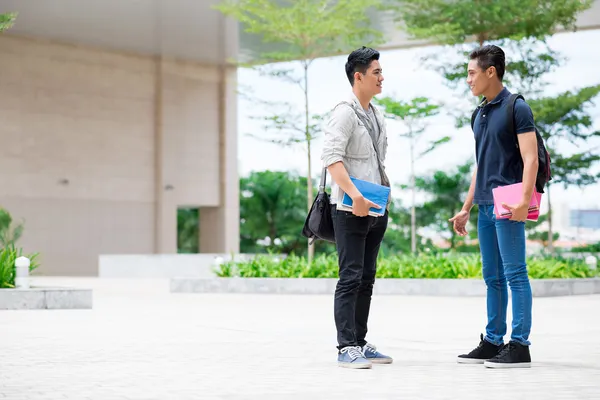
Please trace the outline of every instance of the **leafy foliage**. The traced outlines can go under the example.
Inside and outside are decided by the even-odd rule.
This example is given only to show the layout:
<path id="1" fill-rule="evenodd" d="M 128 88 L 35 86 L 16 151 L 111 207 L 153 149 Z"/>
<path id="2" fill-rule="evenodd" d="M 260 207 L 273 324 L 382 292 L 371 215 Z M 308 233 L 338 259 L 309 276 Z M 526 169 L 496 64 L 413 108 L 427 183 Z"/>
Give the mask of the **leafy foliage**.
<path id="1" fill-rule="evenodd" d="M 246 253 L 262 253 L 266 252 L 304 255 L 306 251 L 305 245 L 307 240 L 300 235 L 307 214 L 302 194 L 303 189 L 306 185 L 306 178 L 287 172 L 263 171 L 251 173 L 248 177 L 240 179 L 240 216 L 241 252 Z M 410 250 L 410 215 L 407 209 L 403 207 L 399 200 L 394 200 L 390 206 L 388 227 L 380 252 L 391 253 Z M 335 252 L 335 245 L 317 240 L 315 250 L 318 253 L 330 254 Z"/>
<path id="2" fill-rule="evenodd" d="M 432 279 L 481 279 L 481 260 L 479 254 L 467 254 L 448 253 L 444 254 L 395 255 L 390 257 L 380 256 L 378 260 L 377 271 L 377 278 Z M 215 270 L 216 274 L 221 277 L 232 277 L 236 276 L 248 278 L 264 277 L 279 278 L 338 278 L 338 267 L 337 256 L 333 255 L 318 255 L 310 264 L 302 257 L 290 256 L 280 261 L 269 256 L 259 256 L 249 261 L 224 263 Z M 584 278 L 597 276 L 599 272 L 589 269 L 582 259 L 538 258 L 528 258 L 529 276 L 534 279 L 565 278 Z"/>
<path id="3" fill-rule="evenodd" d="M 11 215 L 7 210 L 0 208 L 0 288 L 10 288 L 14 287 L 15 271 L 15 260 L 19 257 L 23 256 L 23 249 L 16 247 L 16 244 L 23 234 L 24 228 L 23 222 L 13 227 L 13 219 Z M 39 253 L 26 255 L 30 260 L 30 273 L 39 267 L 37 260 Z"/>
<path id="4" fill-rule="evenodd" d="M 309 60 L 346 52 L 364 43 L 376 44 L 382 41 L 382 32 L 372 28 L 368 10 L 380 5 L 379 0 L 340 0 L 336 1 L 324 0 L 226 0 L 214 7 L 226 15 L 232 17 L 242 23 L 242 28 L 246 33 L 258 35 L 263 42 L 280 47 L 280 51 L 265 52 L 257 56 L 256 64 L 303 60 Z"/>
<path id="5" fill-rule="evenodd" d="M 15 288 L 15 279 L 16 271 L 15 262 L 17 258 L 23 256 L 23 250 L 20 248 L 15 248 L 13 245 L 0 249 L 0 288 Z M 30 268 L 29 266 L 30 273 L 39 267 L 37 259 L 40 254 L 36 253 L 34 254 L 26 255 L 30 260 Z"/>
<path id="6" fill-rule="evenodd" d="M 411 251 L 415 253 L 417 248 L 416 239 L 416 233 L 417 225 L 416 221 L 415 186 L 415 164 L 420 158 L 436 149 L 439 146 L 450 141 L 450 136 L 446 136 L 430 142 L 425 149 L 418 150 L 427 126 L 427 118 L 438 115 L 441 106 L 432 102 L 427 97 L 416 97 L 409 101 L 397 100 L 390 97 L 385 97 L 377 100 L 376 103 L 383 107 L 386 118 L 397 121 L 401 121 L 406 128 L 406 132 L 399 136 L 409 139 L 410 174 L 410 178 L 409 188 L 412 194 L 411 213 Z"/>
<path id="7" fill-rule="evenodd" d="M 561 143 L 567 141 L 577 146 L 585 143 L 590 139 L 600 137 L 600 131 L 593 130 L 593 121 L 588 112 L 589 105 L 593 105 L 593 99 L 600 94 L 600 85 L 590 86 L 573 92 L 568 91 L 554 97 L 546 97 L 535 99 L 529 101 L 536 118 L 536 125 L 547 145 L 552 161 L 553 184 L 561 184 L 565 187 L 571 185 L 583 186 L 595 183 L 600 179 L 600 174 L 591 172 L 592 168 L 600 159 L 598 152 L 583 152 L 568 154 L 560 151 Z"/>
<path id="8" fill-rule="evenodd" d="M 197 253 L 200 251 L 199 246 L 199 208 L 184 208 L 178 209 L 177 216 L 177 239 L 178 253 Z"/>
<path id="9" fill-rule="evenodd" d="M 435 103 L 425 97 L 417 97 L 408 101 L 396 100 L 390 97 L 375 99 L 375 103 L 383 107 L 385 117 L 392 120 L 401 121 L 406 128 L 406 132 L 399 135 L 410 140 L 412 148 L 418 144 L 427 127 L 427 118 L 439 115 L 441 105 Z M 427 146 L 415 159 L 417 159 L 429 153 L 435 149 L 440 145 L 450 141 L 450 136 L 445 136 L 434 141 L 430 142 Z"/>
<path id="10" fill-rule="evenodd" d="M 9 212 L 4 209 L 0 208 L 0 248 L 6 248 L 4 247 L 14 246 L 16 242 L 20 239 L 23 233 L 24 229 L 23 223 L 18 224 L 15 226 L 13 226 L 13 221 L 12 217 Z"/>
<path id="11" fill-rule="evenodd" d="M 600 242 L 590 244 L 573 248 L 574 249 L 571 249 L 572 252 L 583 253 L 600 253 Z"/>
<path id="12" fill-rule="evenodd" d="M 0 14 L 0 32 L 1 32 L 12 27 L 16 19 L 17 15 L 17 13 L 8 13 L 4 14 Z"/>
<path id="13" fill-rule="evenodd" d="M 268 251 L 272 252 L 291 253 L 299 251 L 306 241 L 300 234 L 306 215 L 305 199 L 303 191 L 307 184 L 306 178 L 297 176 L 287 172 L 261 171 L 263 172 L 253 172 L 247 177 L 240 179 L 240 213 L 241 223 L 240 228 L 242 252 L 261 252 Z"/>
<path id="14" fill-rule="evenodd" d="M 478 42 L 506 39 L 518 40 L 529 37 L 541 39 L 551 34 L 559 27 L 566 29 L 574 29 L 577 14 L 591 7 L 593 0 L 505 0 L 499 1 L 473 0 L 389 0 L 395 11 L 402 28 L 414 37 L 420 39 L 429 39 L 441 44 L 461 44 L 474 38 Z"/>
<path id="15" fill-rule="evenodd" d="M 539 241 L 545 246 L 547 246 L 549 242 L 550 233 L 546 230 L 540 230 L 540 227 L 544 225 L 548 220 L 548 214 L 543 214 L 545 215 L 540 215 L 537 221 L 528 221 L 526 226 L 527 239 Z M 560 235 L 559 233 L 553 233 L 553 242 L 559 239 Z"/>
<path id="16" fill-rule="evenodd" d="M 432 176 L 422 176 L 416 178 L 416 185 L 417 189 L 427 194 L 429 198 L 417 211 L 417 217 L 422 226 L 428 226 L 433 228 L 439 232 L 450 232 L 450 244 L 451 248 L 455 248 L 459 243 L 459 238 L 452 228 L 451 223 L 447 221 L 454 216 L 462 207 L 464 197 L 468 191 L 471 180 L 473 163 L 470 161 L 466 163 L 458 166 L 452 171 L 435 171 Z"/>

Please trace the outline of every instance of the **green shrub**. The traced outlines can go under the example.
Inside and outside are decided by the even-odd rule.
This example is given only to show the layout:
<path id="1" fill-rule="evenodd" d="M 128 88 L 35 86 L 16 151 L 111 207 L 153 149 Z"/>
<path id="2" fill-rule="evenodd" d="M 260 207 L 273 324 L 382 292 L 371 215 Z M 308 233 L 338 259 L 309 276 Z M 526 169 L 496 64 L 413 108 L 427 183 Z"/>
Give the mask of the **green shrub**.
<path id="1" fill-rule="evenodd" d="M 23 255 L 23 250 L 16 247 L 16 243 L 22 236 L 25 226 L 21 223 L 15 225 L 9 212 L 0 207 L 0 288 L 13 288 L 15 284 L 15 275 L 16 273 L 15 260 Z M 30 259 L 30 272 L 36 269 L 39 265 L 36 260 L 38 256 L 38 253 L 26 256 Z"/>
<path id="2" fill-rule="evenodd" d="M 16 273 L 15 260 L 23 255 L 22 249 L 9 246 L 0 250 L 0 288 L 14 288 L 15 284 L 15 277 Z M 37 262 L 38 253 L 25 256 L 30 259 L 30 273 L 40 266 Z"/>
<path id="3" fill-rule="evenodd" d="M 22 223 L 14 225 L 12 217 L 9 212 L 2 208 L 0 208 L 0 248 L 14 246 L 16 242 L 20 239 L 23 233 L 24 227 Z"/>
<path id="4" fill-rule="evenodd" d="M 600 242 L 597 243 L 591 244 L 590 244 L 583 246 L 571 248 L 571 252 L 586 253 L 600 253 Z"/>
<path id="5" fill-rule="evenodd" d="M 378 260 L 377 278 L 434 279 L 482 279 L 480 255 L 476 254 L 441 253 L 432 254 L 380 256 Z M 312 264 L 308 265 L 305 258 L 292 255 L 280 261 L 271 256 L 258 256 L 250 261 L 240 262 L 227 262 L 218 267 L 215 272 L 219 277 L 247 277 L 296 278 L 337 278 L 338 274 L 337 256 L 333 254 L 323 255 L 316 256 Z M 582 278 L 598 276 L 597 272 L 589 269 L 583 260 L 545 257 L 529 257 L 528 262 L 529 276 L 533 279 L 564 278 Z"/>

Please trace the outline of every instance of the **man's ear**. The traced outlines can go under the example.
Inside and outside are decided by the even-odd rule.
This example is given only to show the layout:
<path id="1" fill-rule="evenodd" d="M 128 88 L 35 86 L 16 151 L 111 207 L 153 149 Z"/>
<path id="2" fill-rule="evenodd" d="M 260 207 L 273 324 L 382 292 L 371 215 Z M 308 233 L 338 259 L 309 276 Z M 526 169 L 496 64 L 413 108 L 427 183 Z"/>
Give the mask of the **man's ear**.
<path id="1" fill-rule="evenodd" d="M 488 68 L 487 72 L 487 76 L 490 78 L 491 78 L 497 74 L 496 68 L 493 66 L 492 66 Z"/>
<path id="2" fill-rule="evenodd" d="M 354 73 L 354 78 L 355 82 L 360 81 L 362 81 L 362 74 L 358 71 Z"/>

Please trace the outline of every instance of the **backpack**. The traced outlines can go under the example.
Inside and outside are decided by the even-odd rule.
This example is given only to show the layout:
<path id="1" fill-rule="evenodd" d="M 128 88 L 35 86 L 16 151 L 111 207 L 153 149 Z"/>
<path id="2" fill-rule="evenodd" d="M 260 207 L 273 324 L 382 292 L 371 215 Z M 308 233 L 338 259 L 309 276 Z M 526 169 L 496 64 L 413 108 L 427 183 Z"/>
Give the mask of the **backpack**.
<path id="1" fill-rule="evenodd" d="M 536 127 L 535 132 L 537 141 L 538 159 L 538 169 L 536 178 L 535 187 L 538 193 L 544 193 L 544 186 L 552 179 L 551 172 L 551 161 L 550 156 L 544 144 L 544 141 Z M 523 96 L 519 94 L 511 94 L 508 100 L 508 105 L 507 109 L 508 117 L 508 124 L 511 135 L 515 137 L 516 147 L 519 148 L 515 125 L 514 112 L 514 106 L 517 99 L 519 98 L 524 100 Z M 474 111 L 471 117 L 471 128 L 473 129 L 475 119 L 481 107 L 480 104 Z"/>

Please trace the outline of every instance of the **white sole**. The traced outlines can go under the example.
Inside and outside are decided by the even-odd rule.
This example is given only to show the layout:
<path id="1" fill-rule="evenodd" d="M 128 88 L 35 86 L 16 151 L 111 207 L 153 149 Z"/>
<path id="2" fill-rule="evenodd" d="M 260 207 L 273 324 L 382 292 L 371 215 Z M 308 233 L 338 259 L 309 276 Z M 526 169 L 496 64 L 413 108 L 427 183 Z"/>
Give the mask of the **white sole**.
<path id="1" fill-rule="evenodd" d="M 484 362 L 485 360 L 480 359 L 476 359 L 462 358 L 458 357 L 456 361 L 460 364 L 472 364 L 470 365 L 479 364 L 484 364 Z"/>
<path id="2" fill-rule="evenodd" d="M 531 368 L 531 362 L 515 363 L 497 363 L 485 361 L 484 364 L 485 367 L 493 369 L 502 369 L 521 368 Z"/>
<path id="3" fill-rule="evenodd" d="M 372 362 L 370 363 L 383 365 L 386 364 L 391 364 L 393 363 L 393 359 L 370 359 L 368 360 Z"/>
<path id="4" fill-rule="evenodd" d="M 372 363 L 368 364 L 363 364 L 365 363 L 360 364 L 348 363 L 338 362 L 338 366 L 343 368 L 356 369 L 371 369 L 372 367 Z"/>

